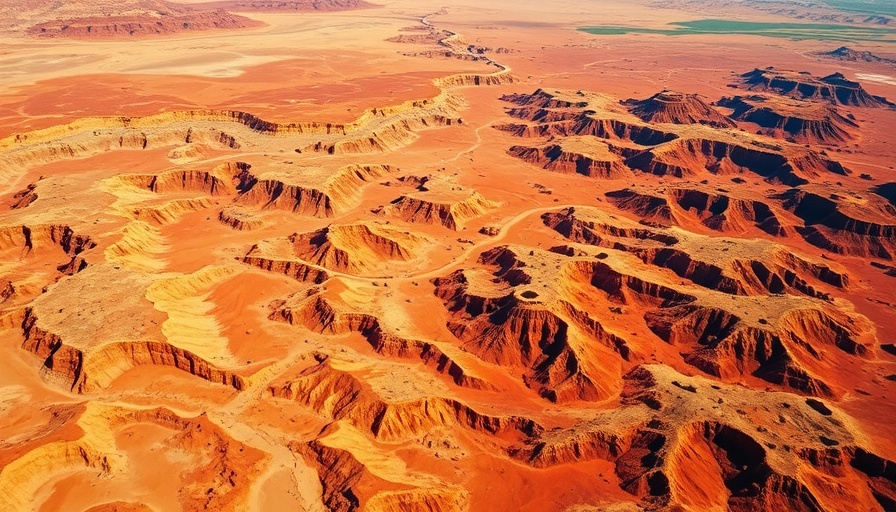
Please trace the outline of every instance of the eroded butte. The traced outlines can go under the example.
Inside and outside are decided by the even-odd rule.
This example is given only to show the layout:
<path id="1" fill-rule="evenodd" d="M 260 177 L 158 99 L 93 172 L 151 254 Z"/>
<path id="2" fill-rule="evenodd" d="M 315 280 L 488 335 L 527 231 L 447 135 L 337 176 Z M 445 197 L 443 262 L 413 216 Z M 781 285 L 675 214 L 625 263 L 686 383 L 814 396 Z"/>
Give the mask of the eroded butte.
<path id="1" fill-rule="evenodd" d="M 395 0 L 30 2 L 0 8 L 0 91 L 0 412 L 0 511 L 494 511 L 771 511 L 896 510 L 896 292 L 895 80 L 890 44 L 861 38 L 894 20 L 873 1 L 804 3 L 691 0 L 665 5 L 644 1 L 496 2 Z M 748 35 L 668 29 L 707 10 L 752 23 L 728 25 Z"/>

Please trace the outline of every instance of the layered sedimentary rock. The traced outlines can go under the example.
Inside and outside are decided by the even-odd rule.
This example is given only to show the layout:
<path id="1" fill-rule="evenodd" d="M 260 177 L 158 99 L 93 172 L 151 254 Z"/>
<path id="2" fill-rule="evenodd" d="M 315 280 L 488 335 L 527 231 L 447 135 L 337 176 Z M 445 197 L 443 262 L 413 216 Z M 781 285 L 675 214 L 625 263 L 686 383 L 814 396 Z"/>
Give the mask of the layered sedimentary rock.
<path id="1" fill-rule="evenodd" d="M 821 78 L 815 77 L 810 74 L 758 68 L 739 76 L 743 85 L 750 90 L 775 92 L 784 95 L 799 99 L 822 101 L 844 105 L 879 108 L 893 106 L 890 102 L 883 97 L 871 95 L 857 82 L 849 80 L 841 73 L 835 73 Z"/>
<path id="2" fill-rule="evenodd" d="M 718 128 L 731 128 L 735 126 L 733 122 L 715 110 L 698 96 L 669 91 L 664 91 L 642 100 L 629 99 L 622 103 L 635 115 L 644 121 L 650 123 L 697 124 L 702 124 Z"/>
<path id="3" fill-rule="evenodd" d="M 829 144 L 844 142 L 853 138 L 853 131 L 859 126 L 856 122 L 838 112 L 834 106 L 798 100 L 778 99 L 769 96 L 751 95 L 721 98 L 718 103 L 721 106 L 733 109 L 732 118 L 758 125 L 763 133 L 784 138 L 791 138 L 799 142 Z"/>

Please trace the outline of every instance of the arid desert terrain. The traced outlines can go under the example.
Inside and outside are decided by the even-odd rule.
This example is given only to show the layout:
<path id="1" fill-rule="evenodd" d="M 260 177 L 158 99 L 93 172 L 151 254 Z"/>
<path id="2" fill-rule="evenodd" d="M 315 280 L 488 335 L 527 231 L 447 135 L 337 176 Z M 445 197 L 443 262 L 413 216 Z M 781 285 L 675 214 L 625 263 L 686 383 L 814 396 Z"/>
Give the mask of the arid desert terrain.
<path id="1" fill-rule="evenodd" d="M 895 511 L 896 488 L 896 6 L 871 0 L 557 0 L 301 0 L 297 1 L 23 0 L 0 5 L 0 512 L 336 511 L 405 512 L 502 511 Z"/>

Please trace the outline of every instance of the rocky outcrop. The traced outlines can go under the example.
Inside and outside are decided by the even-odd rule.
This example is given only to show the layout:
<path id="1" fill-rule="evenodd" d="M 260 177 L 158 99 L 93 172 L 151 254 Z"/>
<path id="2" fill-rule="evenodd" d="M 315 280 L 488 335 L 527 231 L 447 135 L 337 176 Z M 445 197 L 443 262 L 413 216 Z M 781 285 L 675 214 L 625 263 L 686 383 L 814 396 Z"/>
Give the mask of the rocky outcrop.
<path id="1" fill-rule="evenodd" d="M 645 151 L 626 160 L 626 164 L 632 168 L 643 172 L 660 176 L 689 177 L 696 176 L 702 170 L 721 175 L 737 174 L 746 171 L 762 177 L 769 181 L 795 186 L 807 183 L 807 178 L 830 174 L 845 175 L 850 172 L 840 164 L 810 151 L 799 157 L 787 157 L 769 148 L 764 148 L 755 144 L 736 144 L 719 140 L 699 139 L 682 139 Z"/>
<path id="2" fill-rule="evenodd" d="M 412 180 L 416 185 L 416 191 L 402 195 L 377 212 L 396 217 L 406 222 L 439 225 L 455 230 L 461 230 L 467 222 L 481 216 L 488 210 L 494 208 L 496 204 L 486 199 L 475 190 L 461 186 L 454 181 L 446 178 L 427 176 Z"/>
<path id="3" fill-rule="evenodd" d="M 691 305 L 649 311 L 645 318 L 650 329 L 667 343 L 690 347 L 690 352 L 685 352 L 685 361 L 707 373 L 725 379 L 745 374 L 751 374 L 773 383 L 805 393 L 820 396 L 834 396 L 835 390 L 823 381 L 811 367 L 820 367 L 822 346 L 830 346 L 855 357 L 868 354 L 868 348 L 861 341 L 865 333 L 861 325 L 852 325 L 839 315 L 819 309 L 803 309 L 791 310 L 779 318 L 774 325 L 749 325 L 730 312 L 712 307 Z"/>
<path id="4" fill-rule="evenodd" d="M 894 105 L 882 97 L 871 95 L 858 82 L 850 81 L 842 73 L 836 73 L 820 78 L 804 73 L 799 73 L 769 69 L 755 69 L 740 76 L 741 81 L 749 90 L 769 91 L 799 99 L 818 101 L 824 101 L 832 103 L 862 107 L 890 107 Z"/>
<path id="5" fill-rule="evenodd" d="M 632 113 L 644 121 L 650 123 L 701 124 L 718 128 L 735 128 L 735 123 L 715 110 L 697 95 L 680 93 L 671 91 L 663 91 L 648 98 L 641 100 L 631 99 L 622 102 Z"/>
<path id="6" fill-rule="evenodd" d="M 869 220 L 852 215 L 849 209 L 834 198 L 823 196 L 815 192 L 798 189 L 792 189 L 774 197 L 781 200 L 784 208 L 792 212 L 804 221 L 804 227 L 799 229 L 800 234 L 810 243 L 830 252 L 865 257 L 873 257 L 891 260 L 896 256 L 896 225 L 891 214 L 881 211 L 864 213 Z"/>
<path id="7" fill-rule="evenodd" d="M 22 325 L 24 339 L 23 348 L 44 360 L 42 372 L 49 381 L 63 386 L 77 393 L 91 393 L 102 389 L 127 370 L 136 366 L 151 365 L 170 366 L 208 381 L 228 386 L 238 391 L 247 386 L 243 377 L 225 370 L 218 369 L 197 355 L 164 342 L 150 341 L 133 341 L 108 343 L 90 351 L 85 351 L 67 344 L 61 336 L 43 329 L 38 323 L 38 319 L 31 309 L 27 309 Z"/>
<path id="8" fill-rule="evenodd" d="M 815 52 L 814 55 L 836 60 L 851 62 L 885 63 L 896 66 L 896 59 L 882 57 L 868 51 L 857 50 L 846 46 L 842 46 L 833 50 L 825 52 Z"/>
<path id="9" fill-rule="evenodd" d="M 218 219 L 221 223 L 239 231 L 248 231 L 258 229 L 264 226 L 265 222 L 262 216 L 246 208 L 232 205 L 221 209 L 218 214 Z"/>
<path id="10" fill-rule="evenodd" d="M 731 233 L 736 233 L 748 231 L 750 227 L 754 226 L 769 234 L 776 236 L 786 236 L 788 232 L 781 220 L 767 204 L 759 201 L 737 198 L 719 193 L 712 193 L 700 190 L 676 188 L 671 190 L 669 194 L 671 200 L 684 211 L 695 214 L 702 224 L 714 230 Z"/>
<path id="11" fill-rule="evenodd" d="M 509 123 L 495 126 L 501 130 L 506 131 L 518 137 L 545 137 L 592 136 L 604 139 L 623 141 L 630 141 L 643 146 L 651 146 L 679 138 L 675 134 L 664 132 L 657 129 L 614 119 L 598 119 L 583 113 L 570 120 L 534 125 Z"/>
<path id="12" fill-rule="evenodd" d="M 368 272 L 379 267 L 385 261 L 403 262 L 414 259 L 421 245 L 426 241 L 423 237 L 388 227 L 384 225 L 358 223 L 345 225 L 333 225 L 310 233 L 290 235 L 289 240 L 293 245 L 295 254 L 307 261 L 323 267 L 341 272 L 356 273 Z"/>
<path id="13" fill-rule="evenodd" d="M 604 193 L 608 201 L 618 208 L 635 214 L 642 219 L 653 224 L 660 225 L 670 225 L 674 220 L 671 208 L 668 199 L 661 195 L 654 195 L 627 188 Z"/>
<path id="14" fill-rule="evenodd" d="M 301 12 L 338 12 L 373 8 L 378 6 L 361 0 L 241 0 L 221 0 L 198 5 L 202 7 L 208 6 L 235 12 L 271 12 L 278 13 Z"/>
<path id="15" fill-rule="evenodd" d="M 263 26 L 260 22 L 241 16 L 232 14 L 221 9 L 213 10 L 193 10 L 185 8 L 175 8 L 168 12 L 164 12 L 159 15 L 115 15 L 99 17 L 86 17 L 43 22 L 32 27 L 27 31 L 30 35 L 49 38 L 95 39 L 107 39 L 173 35 L 185 32 L 202 31 L 215 29 L 224 30 L 246 29 Z"/>
<path id="16" fill-rule="evenodd" d="M 472 375 L 433 343 L 399 336 L 383 328 L 381 321 L 376 317 L 369 314 L 342 310 L 323 297 L 312 294 L 307 298 L 300 296 L 274 304 L 270 318 L 305 327 L 315 332 L 333 335 L 340 335 L 356 332 L 362 335 L 376 352 L 384 356 L 404 358 L 416 358 L 439 373 L 448 376 L 456 385 L 476 389 L 490 389 L 494 387 L 484 380 Z"/>
<path id="17" fill-rule="evenodd" d="M 322 217 L 330 217 L 353 206 L 359 197 L 361 189 L 365 184 L 394 171 L 393 167 L 377 165 L 349 165 L 341 168 L 324 180 L 292 180 L 288 174 L 281 177 L 275 173 L 258 176 L 248 176 L 241 180 L 240 193 L 234 201 L 238 204 L 265 209 L 285 210 L 300 214 Z M 306 174 L 317 173 L 321 171 L 312 168 Z"/>
<path id="18" fill-rule="evenodd" d="M 24 189 L 17 192 L 13 195 L 14 202 L 10 206 L 11 209 L 16 209 L 25 208 L 38 199 L 38 195 L 35 190 L 38 184 L 34 183 L 31 183 Z"/>
<path id="19" fill-rule="evenodd" d="M 540 427 L 530 420 L 517 417 L 494 417 L 483 415 L 458 400 L 431 396 L 410 400 L 395 402 L 385 400 L 352 374 L 334 369 L 329 361 L 325 360 L 308 368 L 297 377 L 284 384 L 273 386 L 270 390 L 273 396 L 298 401 L 310 407 L 325 417 L 349 422 L 356 428 L 384 441 L 395 441 L 420 437 L 434 428 L 455 425 L 490 436 L 503 435 L 526 437 L 538 431 Z"/>
<path id="20" fill-rule="evenodd" d="M 274 259 L 262 256 L 255 256 L 252 250 L 248 254 L 238 260 L 243 263 L 260 269 L 269 272 L 285 275 L 301 282 L 307 282 L 317 284 L 321 283 L 329 279 L 329 275 L 325 270 L 313 267 L 299 261 L 285 260 Z"/>
<path id="21" fill-rule="evenodd" d="M 523 253 L 517 248 L 504 246 L 489 250 L 480 257 L 481 262 L 496 268 L 489 279 L 462 270 L 434 280 L 437 296 L 441 298 L 452 315 L 447 328 L 463 342 L 465 348 L 487 362 L 525 369 L 524 379 L 528 385 L 549 401 L 599 400 L 613 393 L 609 375 L 618 370 L 619 361 L 629 358 L 630 350 L 625 340 L 609 331 L 596 319 L 555 291 L 542 296 L 537 285 L 542 278 L 537 267 L 529 266 Z M 619 275 L 600 265 L 592 266 L 577 262 L 561 271 L 560 278 L 585 282 L 609 295 L 617 301 L 637 301 L 642 302 L 687 300 L 673 292 L 652 284 Z"/>
<path id="22" fill-rule="evenodd" d="M 508 149 L 508 153 L 522 160 L 539 166 L 549 171 L 570 174 L 580 174 L 586 176 L 604 179 L 625 179 L 631 177 L 631 172 L 625 165 L 620 157 L 612 153 L 604 146 L 596 145 L 600 143 L 582 144 L 571 144 L 567 139 L 560 143 L 550 143 L 540 147 L 518 146 L 512 146 Z"/>
<path id="23" fill-rule="evenodd" d="M 797 142 L 815 144 L 837 144 L 853 139 L 852 131 L 858 127 L 857 122 L 839 113 L 833 105 L 804 102 L 784 102 L 760 95 L 726 97 L 718 101 L 719 105 L 733 110 L 731 117 L 740 121 L 753 123 L 761 127 L 761 132 L 768 135 L 790 139 Z"/>

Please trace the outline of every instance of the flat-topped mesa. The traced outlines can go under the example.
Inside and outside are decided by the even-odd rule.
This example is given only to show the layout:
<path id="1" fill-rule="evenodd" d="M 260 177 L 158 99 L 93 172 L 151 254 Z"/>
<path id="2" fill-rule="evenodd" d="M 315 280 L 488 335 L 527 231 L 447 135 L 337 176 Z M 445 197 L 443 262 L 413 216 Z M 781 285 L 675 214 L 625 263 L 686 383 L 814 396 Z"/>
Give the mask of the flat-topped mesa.
<path id="1" fill-rule="evenodd" d="M 526 94 L 522 94 L 518 93 L 505 95 L 500 98 L 503 101 L 515 104 L 520 106 L 535 107 L 546 109 L 582 109 L 587 107 L 589 103 L 584 97 L 573 99 L 561 98 L 555 93 L 540 88 L 532 93 Z"/>
<path id="2" fill-rule="evenodd" d="M 498 437 L 522 439 L 532 435 L 541 429 L 534 421 L 516 416 L 495 417 L 482 414 L 466 404 L 455 399 L 436 396 L 416 385 L 408 385 L 408 375 L 397 367 L 376 372 L 387 378 L 375 379 L 362 379 L 324 355 L 321 361 L 304 370 L 295 378 L 268 388 L 272 396 L 302 402 L 327 419 L 347 421 L 356 428 L 386 442 L 420 438 L 434 428 L 456 426 L 493 438 Z"/>
<path id="3" fill-rule="evenodd" d="M 892 65 L 896 65 L 896 59 L 882 57 L 868 51 L 857 50 L 842 45 L 841 47 L 827 52 L 815 52 L 814 55 L 843 61 L 852 62 L 886 63 Z"/>
<path id="4" fill-rule="evenodd" d="M 368 313 L 351 310 L 328 299 L 311 290 L 274 303 L 269 318 L 304 327 L 314 332 L 330 335 L 339 335 L 351 333 L 360 333 L 377 353 L 384 356 L 403 358 L 416 358 L 437 372 L 450 378 L 456 385 L 474 389 L 494 389 L 493 385 L 474 375 L 442 351 L 436 344 L 426 341 L 403 337 L 385 329 L 379 318 Z"/>
<path id="5" fill-rule="evenodd" d="M 838 162 L 832 160 L 814 151 L 797 146 L 784 147 L 755 140 L 734 140 L 723 137 L 717 138 L 688 138 L 679 139 L 648 149 L 626 160 L 626 164 L 633 169 L 656 175 L 680 177 L 697 176 L 701 171 L 719 175 L 739 174 L 743 172 L 751 172 L 770 182 L 797 186 L 810 182 L 809 178 L 817 178 L 827 174 L 848 175 L 851 171 Z"/>
<path id="6" fill-rule="evenodd" d="M 324 282 L 330 278 L 329 272 L 323 269 L 296 258 L 291 242 L 285 238 L 262 240 L 251 247 L 246 254 L 237 260 L 243 263 L 267 272 L 285 275 L 302 283 L 317 284 Z"/>
<path id="7" fill-rule="evenodd" d="M 859 127 L 855 121 L 839 113 L 833 105 L 829 104 L 758 95 L 726 97 L 718 101 L 719 106 L 733 109 L 731 117 L 737 120 L 756 124 L 761 128 L 760 133 L 781 138 L 785 138 L 802 143 L 833 144 L 844 142 L 853 138 L 851 131 Z"/>
<path id="8" fill-rule="evenodd" d="M 125 15 L 93 16 L 43 22 L 33 26 L 27 31 L 29 35 L 48 38 L 103 39 L 174 35 L 186 32 L 213 30 L 231 30 L 253 28 L 264 26 L 261 22 L 227 12 L 222 9 L 206 10 L 195 10 L 188 8 L 178 8 L 172 12 L 150 12 L 140 15 Z M 177 4 L 166 4 L 172 6 Z"/>
<path id="9" fill-rule="evenodd" d="M 751 390 L 739 385 L 720 383 L 701 376 L 687 376 L 663 364 L 640 365 L 625 374 L 621 406 L 614 410 L 595 413 L 567 428 L 547 429 L 508 452 L 512 457 L 537 467 L 553 467 L 586 460 L 612 461 L 621 488 L 640 500 L 637 506 L 646 509 L 729 510 L 743 512 L 780 507 L 785 510 L 866 509 L 887 508 L 896 486 L 885 478 L 871 478 L 878 485 L 867 485 L 868 476 L 889 472 L 894 463 L 870 452 L 865 438 L 844 424 L 845 413 L 818 400 L 804 398 L 789 392 Z M 815 484 L 822 474 L 825 481 L 838 481 L 837 486 Z M 776 424 L 774 429 L 756 426 Z M 804 425 L 819 425 L 807 430 Z"/>
<path id="10" fill-rule="evenodd" d="M 670 91 L 663 91 L 643 100 L 630 99 L 621 102 L 630 112 L 644 121 L 650 123 L 701 124 L 717 128 L 732 128 L 736 126 L 734 122 L 721 114 L 695 94 L 687 94 Z"/>
<path id="11" fill-rule="evenodd" d="M 459 74 L 438 78 L 433 81 L 436 86 L 446 88 L 453 87 L 487 86 L 513 84 L 520 82 L 519 78 L 509 73 L 497 73 L 493 74 Z"/>
<path id="12" fill-rule="evenodd" d="M 504 96 L 503 100 L 519 106 L 507 109 L 508 115 L 537 124 L 506 123 L 495 127 L 521 137 L 567 137 L 575 135 L 595 137 L 645 146 L 660 144 L 675 139 L 678 135 L 651 127 L 638 121 L 623 109 L 615 100 L 603 95 L 591 93 L 539 89 L 530 94 L 516 94 Z"/>
<path id="13" fill-rule="evenodd" d="M 879 198 L 875 201 L 867 201 L 863 204 L 857 204 L 835 194 L 827 194 L 821 189 L 808 189 L 792 189 L 773 197 L 782 201 L 782 206 L 804 221 L 804 226 L 797 229 L 808 242 L 825 250 L 840 254 L 869 258 L 896 259 L 896 217 L 890 204 Z"/>
<path id="14" fill-rule="evenodd" d="M 125 341 L 105 343 L 95 348 L 70 345 L 64 338 L 41 327 L 37 316 L 30 307 L 25 313 L 25 320 L 22 326 L 25 340 L 22 347 L 43 359 L 42 374 L 47 381 L 76 393 L 91 393 L 99 391 L 111 384 L 114 379 L 132 367 L 152 365 L 172 367 L 213 383 L 225 385 L 239 391 L 247 385 L 243 377 L 229 371 L 220 369 L 196 354 L 161 341 Z"/>
<path id="15" fill-rule="evenodd" d="M 687 363 L 710 375 L 726 380 L 735 380 L 745 375 L 752 375 L 785 388 L 816 396 L 839 396 L 847 379 L 844 375 L 828 371 L 829 366 L 848 365 L 854 358 L 867 356 L 876 342 L 870 322 L 862 316 L 852 317 L 828 305 L 809 302 L 802 298 L 772 295 L 763 299 L 763 311 L 738 308 L 738 300 L 722 299 L 648 311 L 645 317 L 648 326 L 660 339 L 678 347 Z"/>
<path id="16" fill-rule="evenodd" d="M 481 216 L 489 210 L 495 208 L 497 204 L 488 200 L 475 190 L 461 185 L 449 178 L 427 176 L 420 179 L 416 190 L 402 195 L 380 210 L 382 214 L 399 218 L 406 222 L 440 225 L 453 230 L 461 230 L 466 223 Z"/>
<path id="17" fill-rule="evenodd" d="M 777 508 L 784 510 L 815 510 L 860 508 L 877 509 L 884 503 L 866 484 L 868 467 L 854 462 L 865 440 L 839 421 L 828 421 L 812 404 L 821 401 L 801 399 L 788 393 L 741 390 L 729 385 L 713 385 L 699 377 L 686 377 L 666 367 L 651 365 L 635 369 L 627 375 L 627 399 L 662 411 L 636 429 L 625 452 L 615 460 L 617 473 L 625 490 L 642 498 L 642 503 L 698 510 L 728 510 L 739 512 Z M 835 492 L 831 486 L 815 484 L 821 475 L 839 482 Z M 809 433 L 804 424 L 825 423 Z M 776 423 L 776 429 L 755 428 L 757 424 L 766 425 Z M 852 489 L 847 495 L 842 494 L 844 486 Z M 782 447 L 780 439 L 787 439 L 787 445 Z M 888 465 L 878 458 L 880 466 Z M 831 411 L 832 416 L 844 413 Z"/>
<path id="18" fill-rule="evenodd" d="M 632 177 L 632 173 L 625 165 L 622 157 L 617 154 L 605 143 L 598 139 L 590 137 L 567 137 L 538 147 L 520 146 L 513 146 L 508 149 L 508 153 L 527 162 L 540 166 L 548 171 L 570 174 L 577 174 L 605 179 L 627 179 Z"/>
<path id="19" fill-rule="evenodd" d="M 534 125 L 526 124 L 509 123 L 495 126 L 496 129 L 508 132 L 516 136 L 526 138 L 584 136 L 591 136 L 614 141 L 628 142 L 642 146 L 653 146 L 677 139 L 678 135 L 648 126 L 634 123 L 619 119 L 598 117 L 589 113 L 578 113 L 573 116 L 569 116 L 564 120 L 553 122 L 546 122 Z"/>
<path id="20" fill-rule="evenodd" d="M 221 223 L 239 231 L 246 231 L 258 229 L 267 224 L 262 215 L 247 208 L 235 205 L 230 205 L 221 209 L 218 214 L 218 219 Z"/>
<path id="21" fill-rule="evenodd" d="M 728 233 L 744 233 L 756 228 L 771 235 L 783 237 L 797 234 L 792 226 L 784 224 L 779 215 L 765 202 L 733 196 L 716 190 L 705 190 L 701 188 L 680 188 L 676 187 L 657 192 L 650 189 L 630 188 L 607 192 L 605 195 L 612 204 L 621 209 L 632 212 L 653 225 L 667 225 L 676 224 L 685 228 L 694 220 L 713 230 Z"/>
<path id="22" fill-rule="evenodd" d="M 844 270 L 800 256 L 781 246 L 758 239 L 747 242 L 717 237 L 710 237 L 655 227 L 649 228 L 630 220 L 625 220 L 593 208 L 570 209 L 547 213 L 541 217 L 545 224 L 573 242 L 627 252 L 641 259 L 645 264 L 670 270 L 678 276 L 706 289 L 731 295 L 752 296 L 786 293 L 830 300 L 830 293 L 825 290 L 828 286 L 843 289 L 849 287 L 849 277 Z"/>
<path id="23" fill-rule="evenodd" d="M 329 512 L 347 512 L 359 510 L 359 503 L 366 510 L 422 512 L 457 512 L 467 509 L 469 498 L 467 491 L 459 487 L 407 470 L 403 464 L 387 465 L 377 464 L 383 461 L 391 461 L 387 458 L 371 458 L 369 454 L 375 449 L 374 443 L 368 439 L 367 435 L 346 421 L 336 421 L 327 425 L 314 440 L 306 442 L 292 441 L 288 444 L 289 449 L 304 458 L 307 464 L 315 471 L 320 482 L 322 503 Z M 395 462 L 402 460 L 393 455 Z"/>
<path id="24" fill-rule="evenodd" d="M 387 262 L 406 262 L 416 257 L 421 245 L 427 243 L 425 238 L 406 231 L 402 231 L 383 225 L 371 223 L 358 223 L 346 225 L 333 225 L 310 233 L 294 234 L 289 237 L 295 252 L 301 258 L 315 264 L 335 271 L 353 273 L 364 273 L 378 268 Z"/>
<path id="25" fill-rule="evenodd" d="M 42 375 L 52 383 L 79 393 L 91 393 L 104 389 L 130 368 L 149 365 L 169 366 L 211 382 L 242 390 L 246 381 L 233 369 L 239 366 L 230 353 L 227 339 L 220 335 L 220 327 L 213 318 L 197 319 L 197 311 L 203 308 L 201 297 L 215 282 L 230 275 L 227 267 L 208 267 L 196 273 L 162 279 L 107 264 L 93 265 L 55 284 L 52 293 L 45 293 L 36 299 L 25 309 L 21 327 L 24 340 L 22 347 L 42 359 Z M 110 322 L 100 311 L 115 316 L 116 322 Z M 189 324 L 188 335 L 182 328 Z"/>
<path id="26" fill-rule="evenodd" d="M 168 194 L 180 192 L 201 192 L 212 196 L 227 195 L 233 195 L 239 192 L 238 187 L 242 176 L 248 175 L 251 166 L 243 162 L 228 162 L 216 166 L 210 170 L 188 169 L 178 169 L 166 171 L 156 174 L 125 174 L 116 176 L 115 179 L 133 186 L 160 194 Z"/>
<path id="27" fill-rule="evenodd" d="M 198 3 L 193 6 L 197 8 L 213 8 L 239 12 L 266 12 L 279 13 L 302 12 L 334 12 L 356 10 L 374 8 L 379 6 L 362 0 L 228 0 L 213 0 L 206 3 Z"/>
<path id="28" fill-rule="evenodd" d="M 597 291 L 607 307 L 630 304 L 646 307 L 686 302 L 692 298 L 668 288 L 621 272 L 592 258 L 579 258 L 514 246 L 501 246 L 483 253 L 479 260 L 491 269 L 461 270 L 434 280 L 437 296 L 441 298 L 452 315 L 447 328 L 464 343 L 465 348 L 487 362 L 524 369 L 525 384 L 552 402 L 589 401 L 605 399 L 619 390 L 613 386 L 621 367 L 633 354 L 626 340 L 606 329 L 589 311 L 593 304 L 581 305 L 577 297 Z"/>
<path id="29" fill-rule="evenodd" d="M 841 73 L 835 73 L 822 78 L 815 77 L 807 73 L 758 68 L 739 76 L 741 82 L 748 90 L 766 91 L 773 92 L 798 99 L 819 101 L 852 106 L 878 108 L 895 106 L 884 97 L 871 95 L 857 82 L 849 80 Z"/>
<path id="30" fill-rule="evenodd" d="M 662 176 L 686 177 L 695 176 L 704 171 L 716 174 L 736 174 L 749 171 L 763 177 L 768 181 L 796 186 L 829 173 L 847 175 L 850 171 L 837 162 L 801 145 L 770 140 L 713 125 L 710 114 L 703 115 L 705 123 L 675 124 L 671 121 L 686 121 L 672 106 L 663 120 L 659 114 L 651 121 L 670 121 L 663 124 L 648 124 L 623 109 L 616 99 L 601 94 L 584 92 L 548 91 L 540 89 L 533 94 L 505 96 L 505 100 L 519 106 L 507 109 L 507 114 L 527 121 L 501 124 L 495 127 L 519 137 L 548 138 L 542 155 L 526 146 L 514 146 L 510 153 L 530 161 L 546 161 L 564 170 L 565 158 L 573 158 L 578 172 L 606 174 L 612 172 L 612 166 L 605 163 L 610 154 L 619 156 L 629 169 Z M 565 155 L 564 139 L 569 139 L 568 144 L 576 145 L 593 138 L 604 139 L 602 148 L 596 169 L 590 162 Z M 688 101 L 676 93 L 664 93 L 653 99 L 655 103 L 665 105 L 687 105 Z M 631 106 L 642 113 L 643 105 Z M 570 153 L 586 153 L 571 148 Z M 547 108 L 555 104 L 560 108 Z"/>
<path id="31" fill-rule="evenodd" d="M 439 113 L 423 115 L 418 117 L 400 117 L 392 121 L 378 126 L 375 130 L 367 131 L 359 129 L 360 133 L 350 132 L 343 138 L 332 141 L 318 141 L 296 151 L 301 152 L 315 152 L 339 155 L 348 154 L 372 154 L 395 151 L 417 140 L 418 136 L 415 131 L 429 129 L 435 127 L 462 124 L 463 120 L 453 115 Z"/>
<path id="32" fill-rule="evenodd" d="M 320 168 L 289 165 L 284 164 L 255 175 L 241 178 L 240 193 L 236 200 L 238 204 L 269 209 L 286 210 L 301 214 L 322 217 L 331 217 L 354 206 L 359 197 L 363 186 L 394 171 L 394 167 L 379 165 L 349 165 L 342 167 L 335 173 L 329 173 Z"/>

